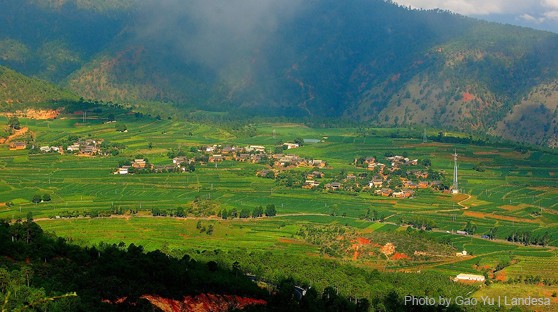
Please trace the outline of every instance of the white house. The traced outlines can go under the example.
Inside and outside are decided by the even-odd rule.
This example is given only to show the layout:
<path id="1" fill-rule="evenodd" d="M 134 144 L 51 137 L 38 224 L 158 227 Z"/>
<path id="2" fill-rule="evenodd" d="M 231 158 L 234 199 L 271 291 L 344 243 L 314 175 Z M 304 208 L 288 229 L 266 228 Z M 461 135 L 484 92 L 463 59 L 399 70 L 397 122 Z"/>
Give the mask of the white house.
<path id="1" fill-rule="evenodd" d="M 467 274 L 462 273 L 458 275 L 454 278 L 454 282 L 463 281 L 483 282 L 485 282 L 485 277 L 481 275 Z"/>

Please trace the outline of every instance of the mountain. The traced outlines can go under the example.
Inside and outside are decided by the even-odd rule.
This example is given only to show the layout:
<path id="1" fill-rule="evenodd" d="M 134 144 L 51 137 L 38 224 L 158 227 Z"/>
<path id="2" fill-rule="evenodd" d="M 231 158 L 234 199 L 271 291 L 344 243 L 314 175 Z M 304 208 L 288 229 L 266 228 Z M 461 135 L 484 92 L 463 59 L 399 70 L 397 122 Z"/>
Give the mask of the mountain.
<path id="1" fill-rule="evenodd" d="M 48 104 L 60 101 L 77 100 L 78 98 L 75 94 L 51 83 L 41 80 L 27 77 L 1 65 L 0 67 L 0 111 L 7 111 L 20 109 L 25 106 L 35 106 L 39 104 Z"/>
<path id="2" fill-rule="evenodd" d="M 382 0 L 357 0 L 345 2 L 331 0 L 309 1 L 295 0 L 277 1 L 173 0 L 163 1 L 113 0 L 109 1 L 87 0 L 48 1 L 34 0 L 4 1 L 0 21 L 5 26 L 0 29 L 0 63 L 34 77 L 46 79 L 64 86 L 86 98 L 133 103 L 171 103 L 186 110 L 199 109 L 229 112 L 236 115 L 294 116 L 311 118 L 338 117 L 384 125 L 430 126 L 497 135 L 512 140 L 551 145 L 558 137 L 558 53 L 558 35 L 519 27 L 485 22 L 442 11 L 410 10 Z"/>

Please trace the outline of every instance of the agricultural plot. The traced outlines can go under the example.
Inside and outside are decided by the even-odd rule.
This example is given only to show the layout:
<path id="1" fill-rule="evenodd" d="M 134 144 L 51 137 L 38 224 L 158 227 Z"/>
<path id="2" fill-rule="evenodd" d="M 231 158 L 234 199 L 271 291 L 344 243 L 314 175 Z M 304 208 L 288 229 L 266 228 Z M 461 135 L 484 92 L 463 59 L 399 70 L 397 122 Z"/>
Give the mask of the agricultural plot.
<path id="1" fill-rule="evenodd" d="M 304 257 L 320 256 L 320 246 L 309 244 L 296 235 L 303 225 L 329 226 L 333 224 L 353 229 L 359 233 L 401 233 L 407 230 L 400 222 L 419 219 L 435 222 L 435 229 L 427 235 L 434 241 L 450 245 L 457 253 L 465 249 L 470 255 L 462 258 L 451 257 L 432 260 L 389 259 L 373 262 L 352 261 L 350 256 L 342 262 L 359 267 L 391 270 L 432 271 L 451 276 L 461 273 L 480 273 L 479 268 L 493 268 L 508 256 L 518 261 L 501 270 L 500 276 L 516 277 L 527 272 L 553 277 L 558 241 L 558 177 L 552 173 L 558 168 L 558 155 L 536 151 L 522 154 L 510 148 L 421 142 L 420 138 L 399 138 L 394 132 L 412 137 L 410 130 L 378 129 L 352 129 L 314 129 L 294 124 L 265 123 L 256 125 L 255 135 L 247 136 L 229 128 L 171 120 L 158 120 L 125 115 L 117 117 L 117 123 L 126 124 L 128 132 L 116 132 L 114 123 L 104 123 L 101 119 L 84 121 L 77 115 L 50 121 L 23 120 L 24 124 L 35 133 L 38 144 L 53 145 L 71 135 L 86 138 L 102 139 L 125 146 L 117 156 L 81 157 L 69 154 L 30 154 L 26 151 L 0 150 L 0 219 L 25 219 L 30 211 L 43 229 L 85 245 L 112 243 L 141 244 L 148 250 L 253 250 Z M 443 184 L 451 185 L 454 148 L 459 155 L 460 196 L 429 189 L 417 190 L 412 198 L 398 199 L 373 195 L 371 191 L 358 192 L 314 190 L 283 186 L 273 179 L 256 177 L 256 172 L 266 168 L 265 164 L 229 161 L 196 165 L 195 172 L 122 175 L 113 174 L 119 163 L 140 154 L 156 165 L 170 165 L 169 151 L 216 144 L 246 145 L 262 145 L 271 151 L 278 142 L 290 142 L 301 137 L 316 141 L 288 152 L 305 158 L 326 160 L 328 166 L 321 169 L 328 178 L 342 173 L 363 174 L 369 171 L 354 165 L 354 158 L 375 156 L 383 162 L 386 154 L 407 154 L 412 159 L 431 159 L 432 169 L 443 174 Z M 150 211 L 157 209 L 172 211 L 191 208 L 195 199 L 210 202 L 215 211 L 247 209 L 252 212 L 258 206 L 275 205 L 278 216 L 271 218 L 223 220 L 217 217 L 193 216 L 186 218 L 152 217 Z M 550 247 L 525 246 L 504 241 L 516 232 L 530 232 L 534 237 L 548 234 Z M 123 210 L 123 215 L 106 218 L 83 218 L 86 214 Z M 469 223 L 474 225 L 474 235 L 456 235 Z M 50 194 L 50 201 L 33 203 L 33 196 Z M 480 238 L 495 228 L 497 241 Z M 372 213 L 384 223 L 363 218 Z M 69 214 L 82 217 L 68 219 L 63 217 Z M 292 170 L 302 172 L 313 168 L 297 168 Z"/>

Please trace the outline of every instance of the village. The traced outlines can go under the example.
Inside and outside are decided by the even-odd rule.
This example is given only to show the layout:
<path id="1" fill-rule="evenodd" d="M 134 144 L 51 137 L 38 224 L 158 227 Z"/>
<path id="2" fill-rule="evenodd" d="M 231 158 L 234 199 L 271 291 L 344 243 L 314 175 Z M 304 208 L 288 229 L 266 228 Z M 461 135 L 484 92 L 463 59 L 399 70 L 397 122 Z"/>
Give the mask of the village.
<path id="1" fill-rule="evenodd" d="M 256 177 L 275 180 L 278 185 L 311 190 L 320 190 L 328 192 L 346 192 L 353 193 L 367 191 L 377 196 L 397 198 L 402 199 L 415 197 L 416 190 L 425 189 L 431 189 L 439 191 L 447 191 L 441 180 L 443 175 L 432 170 L 430 160 L 411 159 L 403 155 L 385 154 L 385 164 L 375 157 L 358 158 L 354 160 L 355 174 L 342 169 L 339 173 L 333 173 L 332 168 L 326 160 L 304 158 L 289 152 L 300 146 L 294 143 L 283 143 L 285 153 L 274 153 L 260 145 L 250 145 L 243 147 L 232 145 L 214 145 L 195 147 L 191 147 L 189 151 L 170 151 L 168 155 L 170 159 L 168 164 L 160 165 L 153 164 L 140 155 L 133 159 L 120 163 L 118 168 L 114 170 L 112 174 L 121 175 L 137 173 L 149 173 L 194 172 L 196 166 L 206 166 L 212 163 L 217 168 L 221 162 L 227 161 L 240 162 L 264 165 L 265 167 L 256 171 Z"/>

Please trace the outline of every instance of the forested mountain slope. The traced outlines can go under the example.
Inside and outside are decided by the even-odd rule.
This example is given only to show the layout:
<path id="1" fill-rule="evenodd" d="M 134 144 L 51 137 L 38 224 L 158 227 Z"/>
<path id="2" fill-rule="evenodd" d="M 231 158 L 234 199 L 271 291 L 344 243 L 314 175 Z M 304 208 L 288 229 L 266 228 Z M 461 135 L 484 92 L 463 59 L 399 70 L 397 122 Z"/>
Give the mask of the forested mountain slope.
<path id="1" fill-rule="evenodd" d="M 83 0 L 49 1 L 34 0 L 12 1 L 3 0 L 0 18 L 0 62 L 27 75 L 43 78 L 61 84 L 86 98 L 117 102 L 144 103 L 170 102 L 179 107 L 231 112 L 235 114 L 316 117 L 340 117 L 391 125 L 432 126 L 499 135 L 510 139 L 541 144 L 551 144 L 558 135 L 557 117 L 558 35 L 519 27 L 483 22 L 447 12 L 410 10 L 381 0 L 358 0 L 347 2 L 329 0 L 247 1 L 232 2 L 223 0 L 153 1 L 116 0 L 110 1 Z"/>

